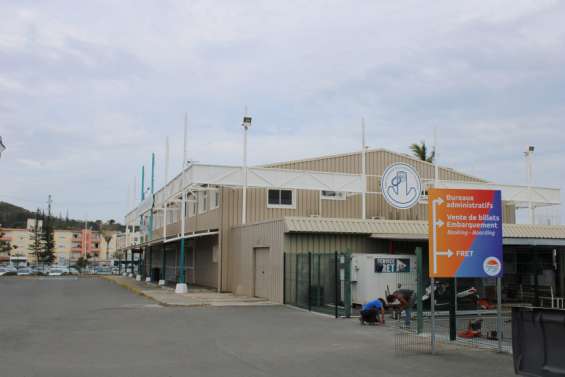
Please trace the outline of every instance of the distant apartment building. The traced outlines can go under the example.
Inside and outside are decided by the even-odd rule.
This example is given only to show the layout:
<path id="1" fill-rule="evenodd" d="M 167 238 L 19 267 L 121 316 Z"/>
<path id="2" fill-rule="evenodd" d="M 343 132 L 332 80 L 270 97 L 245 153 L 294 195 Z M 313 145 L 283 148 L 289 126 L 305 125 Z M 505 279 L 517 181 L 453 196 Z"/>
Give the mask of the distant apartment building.
<path id="1" fill-rule="evenodd" d="M 55 229 L 54 233 L 55 249 L 54 247 L 55 260 L 55 264 L 73 264 L 82 256 L 86 254 L 90 255 L 95 261 L 111 261 L 116 250 L 117 232 L 109 232 L 106 239 L 101 232 L 92 230 L 76 229 L 69 230 L 65 229 Z M 37 263 L 37 258 L 30 249 L 32 243 L 33 231 L 35 224 L 35 219 L 28 219 L 27 228 L 0 228 L 0 231 L 5 234 L 2 239 L 9 242 L 12 247 L 9 256 L 0 257 L 0 262 L 22 263 L 32 265 Z M 37 225 L 41 230 L 42 224 L 41 219 Z"/>

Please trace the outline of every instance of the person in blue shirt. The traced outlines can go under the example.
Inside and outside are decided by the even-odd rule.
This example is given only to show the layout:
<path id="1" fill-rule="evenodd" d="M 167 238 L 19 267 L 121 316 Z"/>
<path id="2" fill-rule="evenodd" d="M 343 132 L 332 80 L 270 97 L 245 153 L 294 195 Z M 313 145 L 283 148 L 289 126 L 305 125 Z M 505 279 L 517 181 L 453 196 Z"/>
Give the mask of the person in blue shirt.
<path id="1" fill-rule="evenodd" d="M 384 314 L 384 310 L 385 304 L 384 299 L 380 298 L 368 302 L 363 306 L 360 312 L 360 320 L 361 324 L 370 323 L 375 324 L 379 322 L 379 315 L 380 317 L 380 321 L 383 325 L 385 323 Z"/>

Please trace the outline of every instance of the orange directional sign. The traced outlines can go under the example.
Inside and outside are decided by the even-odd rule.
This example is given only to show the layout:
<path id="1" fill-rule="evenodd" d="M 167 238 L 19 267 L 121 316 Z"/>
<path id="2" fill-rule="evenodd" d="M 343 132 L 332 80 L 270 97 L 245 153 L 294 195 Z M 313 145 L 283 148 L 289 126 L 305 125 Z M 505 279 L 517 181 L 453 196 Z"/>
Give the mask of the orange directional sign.
<path id="1" fill-rule="evenodd" d="M 497 277 L 502 276 L 502 238 L 501 195 L 500 191 L 494 190 L 436 189 L 430 189 L 428 198 L 429 246 L 429 277 Z"/>

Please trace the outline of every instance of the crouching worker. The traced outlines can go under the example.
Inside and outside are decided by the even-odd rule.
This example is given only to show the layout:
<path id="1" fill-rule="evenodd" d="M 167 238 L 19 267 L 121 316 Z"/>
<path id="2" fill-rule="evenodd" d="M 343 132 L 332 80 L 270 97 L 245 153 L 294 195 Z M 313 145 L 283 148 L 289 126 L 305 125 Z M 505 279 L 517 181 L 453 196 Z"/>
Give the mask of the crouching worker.
<path id="1" fill-rule="evenodd" d="M 384 300 L 380 298 L 368 302 L 367 304 L 363 305 L 362 309 L 360 312 L 360 320 L 361 324 L 369 323 L 370 324 L 377 324 L 378 322 L 385 323 L 384 314 Z"/>
<path id="2" fill-rule="evenodd" d="M 387 297 L 388 304 L 392 304 L 398 301 L 400 303 L 396 306 L 400 312 L 405 311 L 405 325 L 410 326 L 411 319 L 412 309 L 415 303 L 415 294 L 413 290 L 407 289 L 399 289 Z"/>

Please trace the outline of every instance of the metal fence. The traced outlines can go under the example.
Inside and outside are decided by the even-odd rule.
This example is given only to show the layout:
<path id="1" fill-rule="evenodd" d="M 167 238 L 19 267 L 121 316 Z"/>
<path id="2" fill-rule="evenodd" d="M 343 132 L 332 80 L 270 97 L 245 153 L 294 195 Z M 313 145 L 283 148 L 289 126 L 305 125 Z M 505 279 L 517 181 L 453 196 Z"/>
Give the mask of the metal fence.
<path id="1" fill-rule="evenodd" d="M 284 303 L 312 311 L 334 315 L 335 317 L 346 316 L 351 316 L 351 255 L 347 253 L 309 253 L 284 253 Z"/>
<path id="2" fill-rule="evenodd" d="M 430 353 L 448 349 L 447 345 L 494 349 L 503 352 L 512 352 L 512 331 L 510 311 L 503 308 L 498 312 L 498 295 L 502 295 L 496 279 L 435 279 L 433 286 L 435 308 L 432 316 L 431 310 L 432 294 L 432 283 L 424 266 L 421 249 L 416 249 L 417 260 L 416 268 L 408 273 L 397 274 L 397 285 L 393 289 L 407 289 L 413 291 L 415 295 L 414 305 L 409 312 L 412 320 L 406 321 L 407 310 L 400 311 L 391 304 L 389 311 L 393 320 L 392 325 L 395 329 L 395 351 L 400 352 L 417 352 Z"/>

